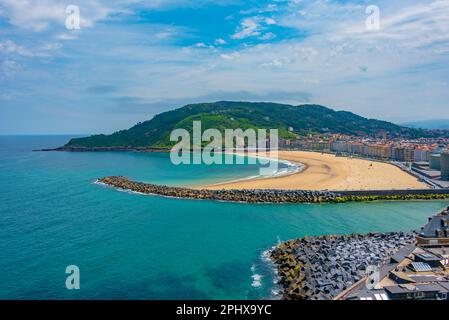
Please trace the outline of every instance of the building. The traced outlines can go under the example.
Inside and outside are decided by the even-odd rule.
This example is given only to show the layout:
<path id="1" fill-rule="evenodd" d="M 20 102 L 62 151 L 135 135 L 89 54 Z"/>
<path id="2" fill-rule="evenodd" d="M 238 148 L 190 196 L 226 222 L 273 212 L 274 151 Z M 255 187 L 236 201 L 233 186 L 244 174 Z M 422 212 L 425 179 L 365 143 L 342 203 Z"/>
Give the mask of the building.
<path id="1" fill-rule="evenodd" d="M 323 151 L 321 152 L 327 151 L 331 151 L 331 142 L 323 141 L 310 141 L 306 143 L 308 149 L 318 151 Z"/>
<path id="2" fill-rule="evenodd" d="M 417 162 L 427 162 L 429 161 L 430 153 L 428 150 L 422 149 L 415 149 L 414 154 L 414 161 Z"/>
<path id="3" fill-rule="evenodd" d="M 406 247 L 398 254 L 391 258 L 390 262 L 379 269 L 379 281 L 372 287 L 367 287 L 366 283 L 367 279 L 364 279 L 338 296 L 338 300 L 449 300 L 449 269 L 447 252 L 443 248 L 425 249 L 413 247 Z"/>
<path id="4" fill-rule="evenodd" d="M 448 207 L 439 214 L 429 218 L 429 222 L 423 227 L 420 233 L 417 237 L 417 243 L 419 246 L 430 247 L 449 245 L 449 212 Z"/>
<path id="5" fill-rule="evenodd" d="M 333 151 L 339 153 L 349 153 L 351 152 L 350 145 L 348 142 L 338 141 L 334 141 L 331 146 L 332 150 Z"/>
<path id="6" fill-rule="evenodd" d="M 361 143 L 355 142 L 357 143 L 352 143 L 350 147 L 351 150 L 350 150 L 352 154 L 355 154 L 360 155 L 364 154 L 364 151 L 365 145 Z"/>
<path id="7" fill-rule="evenodd" d="M 439 154 L 431 154 L 429 160 L 429 166 L 431 170 L 435 170 L 440 171 L 441 169 L 441 155 Z"/>
<path id="8" fill-rule="evenodd" d="M 447 181 L 449 181 L 449 152 L 445 152 L 441 154 L 441 179 Z"/>
<path id="9" fill-rule="evenodd" d="M 288 148 L 292 145 L 292 141 L 290 139 L 286 139 L 280 138 L 279 141 L 279 148 Z"/>
<path id="10" fill-rule="evenodd" d="M 391 156 L 391 149 L 390 147 L 386 145 L 376 144 L 372 144 L 368 146 L 368 153 L 370 157 L 384 159 L 389 159 Z"/>
<path id="11" fill-rule="evenodd" d="M 341 293 L 335 300 L 449 300 L 449 240 L 448 233 L 449 207 L 438 214 L 430 218 L 417 237 L 417 245 L 408 245 L 399 250 L 395 255 L 391 257 L 389 262 L 381 266 L 376 274 L 378 279 L 373 281 L 372 275 L 368 276 Z"/>
<path id="12" fill-rule="evenodd" d="M 392 151 L 392 158 L 395 160 L 403 162 L 413 162 L 414 160 L 414 149 L 406 147 L 394 147 Z"/>

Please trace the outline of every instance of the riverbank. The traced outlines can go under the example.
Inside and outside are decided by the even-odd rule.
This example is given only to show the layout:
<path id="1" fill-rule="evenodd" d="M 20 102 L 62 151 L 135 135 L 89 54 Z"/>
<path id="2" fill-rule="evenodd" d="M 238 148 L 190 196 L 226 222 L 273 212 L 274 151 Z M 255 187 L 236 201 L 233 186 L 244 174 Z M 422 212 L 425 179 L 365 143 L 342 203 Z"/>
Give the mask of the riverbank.
<path id="1" fill-rule="evenodd" d="M 372 191 L 344 192 L 346 191 L 337 192 L 306 190 L 275 190 L 270 189 L 234 190 L 222 189 L 218 190 L 204 189 L 194 189 L 178 187 L 173 187 L 150 184 L 133 181 L 125 177 L 119 176 L 112 176 L 98 179 L 97 182 L 119 189 L 131 191 L 143 194 L 156 195 L 175 198 L 188 199 L 251 203 L 341 203 L 353 201 L 400 200 L 426 200 L 449 199 L 449 189 L 443 190 L 436 190 L 426 189 L 422 190 Z"/>
<path id="2" fill-rule="evenodd" d="M 365 277 L 369 266 L 379 266 L 387 262 L 391 256 L 404 247 L 415 243 L 416 234 L 412 232 L 398 232 L 394 233 L 379 233 L 364 235 L 349 235 L 314 237 L 308 237 L 284 242 L 271 251 L 270 257 L 277 267 L 280 283 L 283 288 L 282 300 L 315 300 L 319 299 L 330 300 Z"/>
<path id="3" fill-rule="evenodd" d="M 428 185 L 393 165 L 386 163 L 363 159 L 344 157 L 338 157 L 334 155 L 314 152 L 298 151 L 279 151 L 279 159 L 286 161 L 303 164 L 304 168 L 300 172 L 285 176 L 253 179 L 200 187 L 213 190 L 228 189 L 226 190 L 239 189 L 248 189 L 305 190 L 395 190 L 418 189 L 429 189 Z"/>

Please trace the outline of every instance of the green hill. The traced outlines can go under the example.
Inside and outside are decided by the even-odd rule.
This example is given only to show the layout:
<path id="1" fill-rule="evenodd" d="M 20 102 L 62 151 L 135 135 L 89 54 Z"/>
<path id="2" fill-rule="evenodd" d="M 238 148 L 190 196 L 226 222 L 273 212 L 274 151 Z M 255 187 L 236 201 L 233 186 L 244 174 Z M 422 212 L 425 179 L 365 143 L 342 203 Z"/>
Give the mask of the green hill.
<path id="1" fill-rule="evenodd" d="M 405 137 L 431 137 L 433 133 L 429 131 L 402 127 L 388 122 L 364 118 L 350 112 L 342 111 L 335 111 L 327 107 L 316 105 L 304 105 L 296 106 L 272 103 L 231 102 L 223 101 L 222 102 L 187 105 L 181 108 L 159 114 L 152 119 L 138 124 L 127 130 L 119 131 L 110 135 L 95 135 L 90 137 L 72 139 L 65 147 L 149 147 L 160 148 L 169 147 L 173 145 L 169 138 L 172 130 L 178 128 L 183 128 L 191 131 L 193 120 L 202 120 L 202 130 L 213 128 L 220 129 L 223 133 L 225 128 L 232 129 L 240 128 L 244 130 L 249 128 L 272 129 L 279 129 L 280 138 L 290 138 L 300 135 L 306 135 L 312 133 L 337 133 L 362 136 L 374 136 L 386 131 L 390 136 Z M 293 127 L 293 132 L 288 131 L 289 127 Z"/>

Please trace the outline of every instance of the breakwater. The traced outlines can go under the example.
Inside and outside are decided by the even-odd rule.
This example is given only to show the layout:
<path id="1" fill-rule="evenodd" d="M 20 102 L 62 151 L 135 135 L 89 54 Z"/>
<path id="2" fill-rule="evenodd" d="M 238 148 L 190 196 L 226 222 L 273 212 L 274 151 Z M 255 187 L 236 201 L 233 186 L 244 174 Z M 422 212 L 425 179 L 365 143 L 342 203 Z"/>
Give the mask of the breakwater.
<path id="1" fill-rule="evenodd" d="M 204 189 L 202 190 L 178 187 L 173 187 L 150 184 L 133 181 L 125 177 L 119 176 L 100 178 L 98 182 L 117 188 L 146 194 L 150 194 L 176 198 L 193 199 L 209 200 L 252 203 L 309 203 L 332 202 L 336 201 L 337 196 L 335 193 L 323 191 L 304 191 L 300 190 L 296 191 L 266 190 L 210 190 Z"/>
<path id="2" fill-rule="evenodd" d="M 445 199 L 449 198 L 449 190 L 421 190 L 417 191 L 411 190 L 378 191 L 336 191 L 338 192 L 324 191 L 292 190 L 220 190 L 196 189 L 156 185 L 133 181 L 125 177 L 119 176 L 112 176 L 99 179 L 98 182 L 117 188 L 147 194 L 178 198 L 224 201 L 235 202 L 258 203 L 339 203 L 354 201 L 398 200 L 408 200 Z"/>
<path id="3" fill-rule="evenodd" d="M 335 298 L 337 295 L 365 277 L 369 266 L 379 266 L 385 263 L 402 247 L 415 243 L 416 234 L 412 232 L 407 233 L 399 232 L 395 233 L 379 233 L 363 235 L 348 235 L 313 237 L 308 237 L 284 242 L 271 251 L 270 257 L 277 267 L 278 273 L 283 290 L 283 300 L 310 300 L 323 299 L 327 300 Z"/>
<path id="4" fill-rule="evenodd" d="M 332 191 L 342 196 L 349 196 L 347 197 L 354 196 L 358 197 L 369 196 L 375 196 L 384 197 L 393 196 L 408 195 L 412 196 L 421 195 L 423 196 L 428 195 L 449 195 L 449 189 L 411 189 L 407 190 L 356 190 L 350 191 L 352 190 L 340 191 Z"/>

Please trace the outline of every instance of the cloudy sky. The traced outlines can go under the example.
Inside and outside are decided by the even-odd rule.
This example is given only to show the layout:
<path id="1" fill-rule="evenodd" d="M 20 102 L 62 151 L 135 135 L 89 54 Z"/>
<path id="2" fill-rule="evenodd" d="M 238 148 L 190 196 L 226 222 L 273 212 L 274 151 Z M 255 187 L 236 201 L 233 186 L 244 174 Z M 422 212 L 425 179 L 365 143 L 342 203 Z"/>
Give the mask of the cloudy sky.
<path id="1" fill-rule="evenodd" d="M 297 104 L 317 103 L 341 110 L 347 110 L 369 117 L 398 122 L 423 119 L 449 118 L 449 0 L 382 0 L 378 1 L 326 0 L 199 0 L 101 1 L 79 0 L 62 1 L 52 0 L 0 0 L 0 134 L 61 133 L 106 133 L 125 128 L 159 113 L 188 103 L 224 100 L 269 101 Z M 70 10 L 66 11 L 69 5 L 76 5 L 80 11 L 80 29 L 68 30 L 74 26 Z M 379 7 L 380 29 L 375 28 L 376 19 L 370 20 L 370 4 Z"/>

